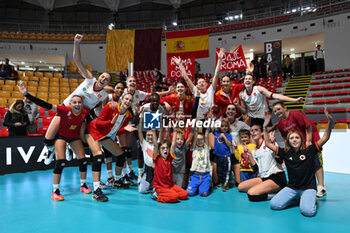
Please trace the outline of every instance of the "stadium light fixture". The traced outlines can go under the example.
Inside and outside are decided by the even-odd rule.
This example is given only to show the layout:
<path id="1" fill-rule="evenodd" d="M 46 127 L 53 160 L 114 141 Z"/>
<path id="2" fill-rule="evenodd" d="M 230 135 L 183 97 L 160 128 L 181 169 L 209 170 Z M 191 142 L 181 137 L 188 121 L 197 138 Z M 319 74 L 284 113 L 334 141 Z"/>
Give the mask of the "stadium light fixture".
<path id="1" fill-rule="evenodd" d="M 115 24 L 114 23 L 110 23 L 108 26 L 109 31 L 110 30 L 113 30 L 115 28 Z"/>

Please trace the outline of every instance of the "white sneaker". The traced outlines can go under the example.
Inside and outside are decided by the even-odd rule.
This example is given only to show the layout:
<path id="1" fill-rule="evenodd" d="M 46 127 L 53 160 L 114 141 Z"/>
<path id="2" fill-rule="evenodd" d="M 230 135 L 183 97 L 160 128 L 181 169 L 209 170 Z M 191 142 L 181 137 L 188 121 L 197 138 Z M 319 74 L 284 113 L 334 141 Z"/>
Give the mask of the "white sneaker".
<path id="1" fill-rule="evenodd" d="M 317 195 L 316 193 L 317 197 L 322 197 L 327 194 L 326 189 L 326 187 L 319 185 L 317 187 Z"/>
<path id="2" fill-rule="evenodd" d="M 113 183 L 115 182 L 115 178 L 113 177 L 111 177 L 107 179 L 106 186 L 109 187 L 113 187 Z"/>
<path id="3" fill-rule="evenodd" d="M 54 158 L 55 152 L 56 151 L 49 151 L 45 153 L 46 159 L 45 157 L 44 164 L 46 165 L 50 165 L 52 162 Z"/>
<path id="4" fill-rule="evenodd" d="M 108 186 L 104 183 L 101 181 L 100 182 L 100 188 L 103 189 L 107 189 Z"/>
<path id="5" fill-rule="evenodd" d="M 142 176 L 138 176 L 137 182 L 138 182 L 139 185 L 142 179 Z"/>
<path id="6" fill-rule="evenodd" d="M 66 150 L 66 159 L 67 161 L 71 161 L 73 157 L 73 152 L 68 144 L 67 143 Z"/>

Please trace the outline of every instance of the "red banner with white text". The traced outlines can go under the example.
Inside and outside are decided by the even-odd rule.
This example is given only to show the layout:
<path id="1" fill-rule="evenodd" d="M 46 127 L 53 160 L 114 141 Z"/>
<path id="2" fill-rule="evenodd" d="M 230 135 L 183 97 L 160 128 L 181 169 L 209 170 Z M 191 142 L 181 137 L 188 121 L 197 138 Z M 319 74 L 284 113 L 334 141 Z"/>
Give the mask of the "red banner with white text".
<path id="1" fill-rule="evenodd" d="M 168 73 L 167 78 L 174 79 L 183 78 L 182 73 L 180 69 L 175 62 L 170 59 L 172 58 L 168 58 L 167 61 L 167 69 Z M 189 78 L 194 78 L 195 74 L 195 58 L 193 57 L 189 58 L 180 59 L 184 67 Z"/>
<path id="2" fill-rule="evenodd" d="M 222 63 L 220 68 L 220 72 L 236 70 L 243 70 L 247 68 L 247 65 L 243 50 L 241 45 L 240 45 L 231 53 L 225 53 L 224 57 L 223 55 Z M 218 57 L 217 55 L 220 50 L 218 47 L 216 50 L 216 65 L 217 63 Z"/>

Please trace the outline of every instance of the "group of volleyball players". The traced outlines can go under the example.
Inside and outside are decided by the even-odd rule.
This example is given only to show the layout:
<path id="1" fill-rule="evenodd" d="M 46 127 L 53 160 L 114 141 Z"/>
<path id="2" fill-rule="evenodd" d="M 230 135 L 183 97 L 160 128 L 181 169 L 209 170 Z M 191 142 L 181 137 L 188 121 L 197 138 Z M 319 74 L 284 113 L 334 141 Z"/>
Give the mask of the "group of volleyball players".
<path id="1" fill-rule="evenodd" d="M 151 193 L 152 198 L 161 202 L 173 202 L 198 194 L 206 197 L 214 187 L 226 191 L 230 188 L 229 181 L 233 176 L 239 191 L 246 192 L 250 201 L 266 201 L 270 195 L 275 195 L 270 203 L 272 209 L 283 209 L 300 199 L 300 210 L 306 216 L 313 216 L 316 212 L 316 196 L 325 195 L 321 154 L 322 147 L 329 137 L 334 124 L 333 118 L 324 110 L 329 123 L 324 135 L 320 138 L 312 123 L 299 111 L 287 111 L 283 102 L 278 102 L 273 105 L 273 111 L 280 120 L 272 127 L 267 98 L 300 103 L 304 98 L 292 98 L 271 92 L 263 87 L 255 85 L 255 78 L 249 68 L 242 84 L 232 84 L 229 76 L 219 77 L 219 72 L 224 50 L 217 51 L 218 59 L 214 76 L 210 84 L 203 78 L 199 78 L 196 86 L 187 75 L 180 58 L 172 58 L 182 72 L 185 81 L 180 80 L 175 87 L 164 92 L 148 93 L 138 90 L 135 77 L 131 76 L 126 79 L 126 84 L 118 82 L 114 89 L 110 88 L 111 76 L 105 72 L 96 79 L 84 66 L 81 60 L 80 44 L 84 36 L 77 34 L 74 40 L 74 48 L 73 57 L 82 75 L 85 79 L 61 105 L 52 105 L 29 94 L 24 84 L 19 84 L 19 90 L 24 96 L 38 105 L 58 112 L 45 135 L 45 142 L 49 152 L 45 163 L 50 164 L 55 153 L 52 199 L 58 201 L 64 200 L 59 187 L 61 175 L 66 162 L 67 143 L 78 158 L 81 185 L 80 191 L 87 194 L 93 192 L 93 199 L 102 202 L 109 200 L 101 189 L 108 187 L 126 188 L 134 182 L 139 184 L 139 193 Z M 192 128 L 177 124 L 175 128 L 159 129 L 144 129 L 142 125 L 144 112 L 159 112 L 162 118 L 178 122 L 193 118 L 194 122 L 219 121 L 221 126 L 211 128 L 199 127 Z M 86 177 L 88 162 L 85 155 L 83 143 L 87 143 L 91 151 L 93 191 L 87 186 Z M 138 157 L 138 177 L 132 169 L 132 142 L 137 142 Z M 286 148 L 279 148 L 274 141 L 273 130 L 279 128 L 286 143 Z M 101 164 L 106 163 L 108 178 L 105 185 L 101 180 Z M 288 183 L 282 165 L 283 161 L 288 171 Z M 111 164 L 113 156 L 116 158 L 114 174 Z M 318 172 L 318 187 L 315 177 Z"/>

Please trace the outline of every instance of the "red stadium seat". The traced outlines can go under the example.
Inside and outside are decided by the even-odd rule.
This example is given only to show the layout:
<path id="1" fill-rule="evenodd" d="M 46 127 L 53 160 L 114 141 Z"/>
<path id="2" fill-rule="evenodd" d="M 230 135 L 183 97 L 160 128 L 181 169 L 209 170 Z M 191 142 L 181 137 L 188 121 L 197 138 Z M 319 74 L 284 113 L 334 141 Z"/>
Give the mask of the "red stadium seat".
<path id="1" fill-rule="evenodd" d="M 316 93 L 312 94 L 312 97 L 322 97 L 323 95 L 323 93 Z"/>
<path id="2" fill-rule="evenodd" d="M 316 120 L 315 120 L 311 120 L 312 124 L 315 124 L 316 126 L 317 122 Z"/>
<path id="3" fill-rule="evenodd" d="M 10 108 L 6 107 L 0 107 L 0 112 L 1 118 L 3 118 L 5 114 L 8 110 Z"/>
<path id="4" fill-rule="evenodd" d="M 330 83 L 330 80 L 325 80 L 321 81 L 321 84 L 325 84 Z"/>
<path id="5" fill-rule="evenodd" d="M 8 128 L 2 128 L 0 132 L 0 137 L 7 137 L 8 135 Z"/>
<path id="6" fill-rule="evenodd" d="M 38 128 L 38 134 L 41 135 L 45 135 L 47 131 L 48 127 L 43 127 L 45 126 Z"/>
<path id="7" fill-rule="evenodd" d="M 309 84 L 314 85 L 321 84 L 321 82 L 319 81 L 314 81 L 316 82 L 312 82 Z"/>
<path id="8" fill-rule="evenodd" d="M 340 89 L 344 87 L 343 85 L 336 85 L 332 86 L 332 89 Z"/>
<path id="9" fill-rule="evenodd" d="M 51 110 L 48 110 L 48 113 L 50 117 L 52 117 L 56 115 L 56 112 Z"/>
<path id="10" fill-rule="evenodd" d="M 335 92 L 327 92 L 323 94 L 325 95 L 323 96 L 335 96 Z"/>
<path id="11" fill-rule="evenodd" d="M 346 91 L 338 91 L 340 92 L 337 92 L 334 94 L 338 96 L 339 95 L 346 95 L 349 93 Z"/>
<path id="12" fill-rule="evenodd" d="M 350 119 L 338 119 L 334 121 L 336 122 L 334 123 L 350 123 Z"/>
<path id="13" fill-rule="evenodd" d="M 340 83 L 344 81 L 345 80 L 338 79 L 334 79 L 336 80 L 332 80 L 332 83 Z"/>
<path id="14" fill-rule="evenodd" d="M 309 89 L 313 91 L 314 90 L 320 90 L 320 87 L 312 87 Z"/>
<path id="15" fill-rule="evenodd" d="M 39 107 L 38 110 L 39 108 L 40 118 L 44 117 L 45 113 L 45 108 L 43 108 Z"/>
<path id="16" fill-rule="evenodd" d="M 341 103 L 345 103 L 350 102 L 350 98 L 341 98 L 340 101 Z"/>
<path id="17" fill-rule="evenodd" d="M 313 101 L 313 104 L 325 104 L 325 101 L 323 100 L 317 100 Z"/>
<path id="18" fill-rule="evenodd" d="M 335 76 L 337 77 L 345 77 L 345 74 L 339 74 L 337 75 Z"/>
<path id="19" fill-rule="evenodd" d="M 49 126 L 53 118 L 54 117 L 49 117 L 51 116 L 47 117 L 43 117 L 42 120 L 43 126 Z"/>
<path id="20" fill-rule="evenodd" d="M 316 114 L 319 112 L 316 110 L 307 110 L 306 109 L 305 114 Z"/>
<path id="21" fill-rule="evenodd" d="M 338 103 L 338 99 L 329 99 L 325 101 L 327 102 L 326 103 L 330 104 L 333 103 Z M 349 97 L 349 99 L 350 99 L 350 98 Z"/>
<path id="22" fill-rule="evenodd" d="M 333 109 L 333 111 L 331 112 L 336 113 L 345 113 L 346 111 L 346 109 L 344 108 L 340 108 L 338 109 Z"/>

